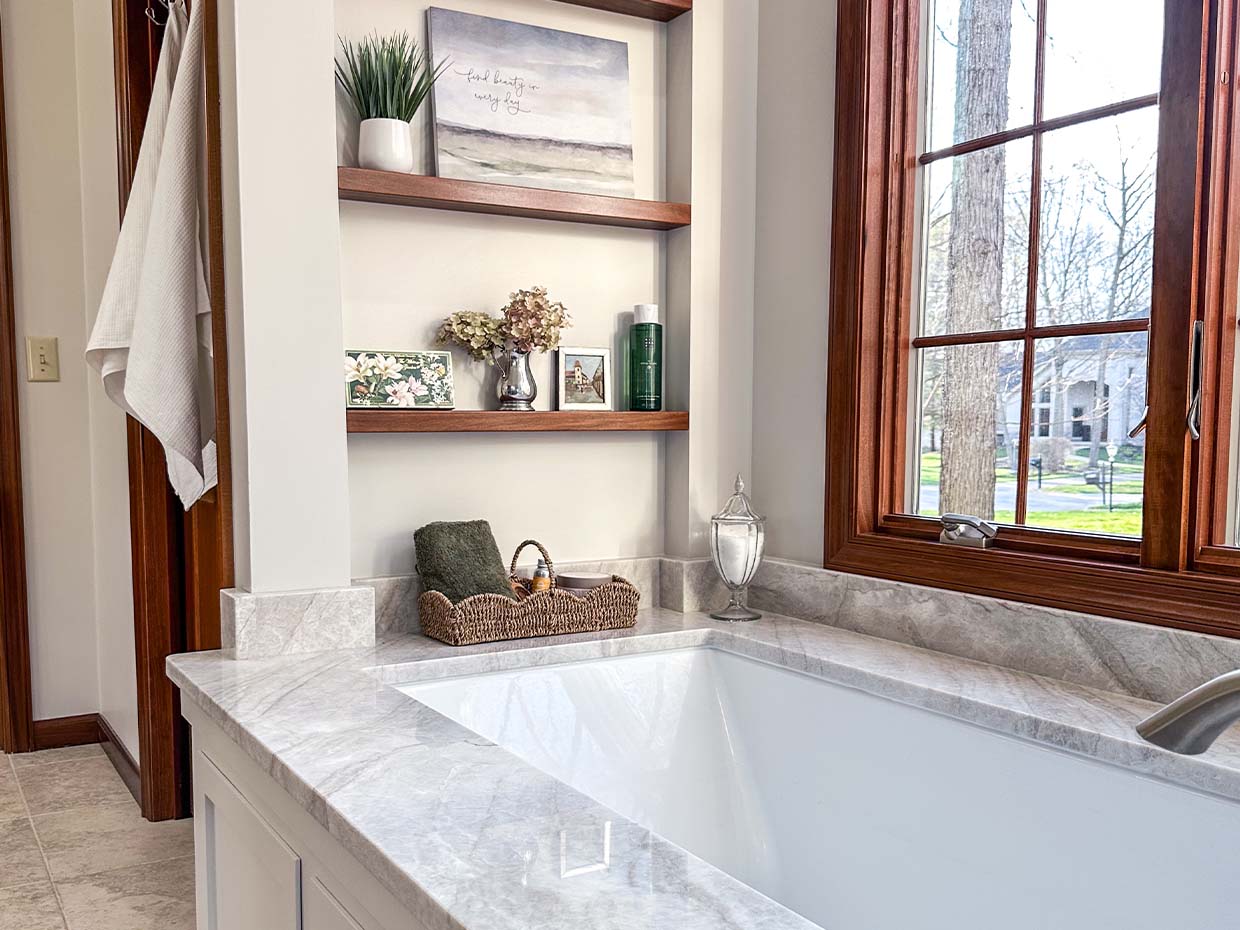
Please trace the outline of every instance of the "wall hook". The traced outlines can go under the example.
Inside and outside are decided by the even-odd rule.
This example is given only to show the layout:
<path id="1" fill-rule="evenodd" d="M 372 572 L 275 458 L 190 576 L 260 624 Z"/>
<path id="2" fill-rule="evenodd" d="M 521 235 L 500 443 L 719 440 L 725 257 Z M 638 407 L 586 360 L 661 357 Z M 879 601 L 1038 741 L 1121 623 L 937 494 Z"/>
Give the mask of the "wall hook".
<path id="1" fill-rule="evenodd" d="M 163 22 L 159 21 L 155 14 L 150 0 L 148 0 L 145 10 L 145 15 L 157 26 L 161 28 L 167 26 L 172 14 L 172 4 L 176 0 L 156 0 L 164 7 L 168 14 Z"/>

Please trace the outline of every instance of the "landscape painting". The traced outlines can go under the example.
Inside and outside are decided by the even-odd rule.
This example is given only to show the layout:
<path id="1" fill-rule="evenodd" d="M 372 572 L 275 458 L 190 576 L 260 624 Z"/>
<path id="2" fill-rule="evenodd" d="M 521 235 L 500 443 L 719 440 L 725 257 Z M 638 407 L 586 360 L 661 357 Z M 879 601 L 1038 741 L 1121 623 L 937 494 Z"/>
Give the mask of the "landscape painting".
<path id="1" fill-rule="evenodd" d="M 562 347 L 558 350 L 559 388 L 559 410 L 613 410 L 611 396 L 612 383 L 611 370 L 611 353 L 609 348 Z"/>
<path id="2" fill-rule="evenodd" d="M 427 12 L 431 60 L 448 64 L 432 91 L 432 101 L 437 174 L 441 177 L 625 197 L 634 195 L 628 48 L 626 43 L 433 7 Z"/>

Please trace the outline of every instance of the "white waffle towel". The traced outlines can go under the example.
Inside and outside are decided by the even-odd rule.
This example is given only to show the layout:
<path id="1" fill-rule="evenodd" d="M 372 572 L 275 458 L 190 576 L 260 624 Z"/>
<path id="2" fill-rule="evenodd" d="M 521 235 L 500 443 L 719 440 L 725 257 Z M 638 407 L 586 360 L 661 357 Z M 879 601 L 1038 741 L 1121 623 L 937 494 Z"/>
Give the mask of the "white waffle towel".
<path id="1" fill-rule="evenodd" d="M 166 454 L 169 480 L 186 509 L 217 483 L 209 297 L 205 277 L 204 99 L 202 3 L 194 3 L 188 21 L 179 1 L 172 0 L 134 181 L 101 305 L 86 352 L 87 360 L 100 371 L 107 396 L 156 435 Z"/>

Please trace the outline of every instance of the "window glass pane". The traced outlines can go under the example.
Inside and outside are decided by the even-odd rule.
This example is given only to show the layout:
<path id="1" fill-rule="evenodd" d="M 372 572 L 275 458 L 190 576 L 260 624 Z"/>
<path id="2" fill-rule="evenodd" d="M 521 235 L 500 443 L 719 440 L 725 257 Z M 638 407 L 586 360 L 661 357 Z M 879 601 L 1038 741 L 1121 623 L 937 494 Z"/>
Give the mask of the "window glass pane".
<path id="1" fill-rule="evenodd" d="M 1038 325 L 1058 325 L 1148 317 L 1150 308 L 1158 113 L 1156 106 L 1110 118 L 1088 122 L 1048 133 L 1043 137 L 1038 294 Z"/>
<path id="2" fill-rule="evenodd" d="M 1047 0 L 1044 118 L 1056 117 L 1155 93 L 1160 90 L 1164 0 Z"/>
<path id="3" fill-rule="evenodd" d="M 1132 439 L 1127 434 L 1140 420 L 1145 406 L 1148 338 L 1144 332 L 1037 340 L 1033 380 L 1034 401 L 1026 525 L 1044 528 L 1131 537 L 1141 536 L 1144 475 L 1144 434 Z"/>
<path id="4" fill-rule="evenodd" d="M 913 459 L 920 465 L 913 511 L 928 516 L 954 512 L 992 518 L 997 511 L 1014 511 L 1017 481 L 1023 347 L 1020 341 L 923 349 L 919 353 L 919 434 Z"/>
<path id="5" fill-rule="evenodd" d="M 1007 129 L 1032 123 L 1035 88 L 1036 0 L 931 0 L 928 77 L 930 85 L 927 136 L 927 150 L 937 150 Z"/>
<path id="6" fill-rule="evenodd" d="M 956 334 L 1022 326 L 1027 302 L 1029 209 L 1032 144 L 1028 138 L 1000 146 L 933 162 L 925 171 L 925 224 L 922 238 L 923 268 L 923 309 L 921 333 L 927 335 Z"/>

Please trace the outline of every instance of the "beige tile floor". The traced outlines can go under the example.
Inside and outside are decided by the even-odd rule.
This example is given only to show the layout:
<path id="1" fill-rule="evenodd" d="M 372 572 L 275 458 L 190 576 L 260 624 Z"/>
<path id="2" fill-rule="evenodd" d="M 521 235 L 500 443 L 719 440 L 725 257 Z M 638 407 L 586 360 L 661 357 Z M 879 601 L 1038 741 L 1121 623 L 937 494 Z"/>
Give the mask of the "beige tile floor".
<path id="1" fill-rule="evenodd" d="M 98 745 L 20 755 L 0 755 L 0 930 L 191 930 L 194 926 L 193 826 L 189 820 L 154 824 L 144 821 L 126 788 Z"/>

